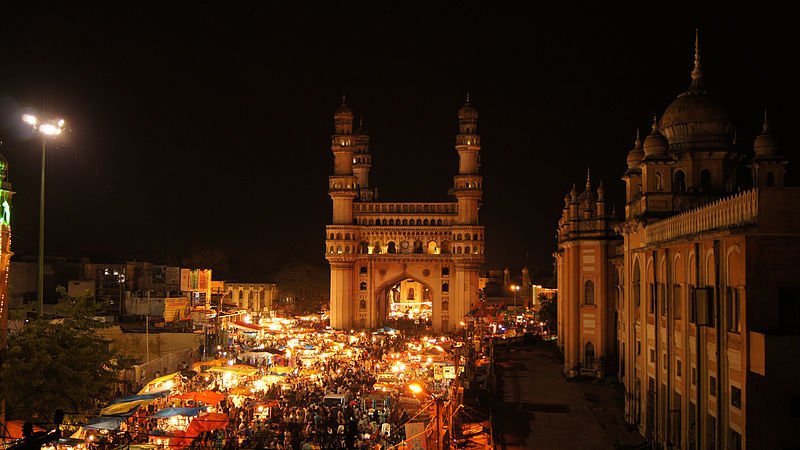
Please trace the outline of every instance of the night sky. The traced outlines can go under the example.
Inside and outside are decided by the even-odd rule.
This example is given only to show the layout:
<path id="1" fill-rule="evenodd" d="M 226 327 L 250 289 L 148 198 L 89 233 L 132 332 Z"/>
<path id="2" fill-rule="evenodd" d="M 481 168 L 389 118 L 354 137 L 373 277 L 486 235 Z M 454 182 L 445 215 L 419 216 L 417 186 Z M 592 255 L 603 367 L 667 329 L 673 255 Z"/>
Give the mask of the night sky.
<path id="1" fill-rule="evenodd" d="M 739 145 L 750 150 L 765 106 L 791 160 L 796 163 L 794 87 L 794 28 L 782 22 L 785 11 L 726 3 L 723 9 L 699 10 L 679 3 L 609 9 L 610 2 L 593 2 L 585 8 L 570 2 L 531 2 L 525 11 L 450 1 L 361 7 L 338 1 L 325 6 L 213 8 L 195 4 L 180 10 L 134 4 L 84 10 L 67 4 L 60 10 L 0 8 L 0 152 L 8 159 L 14 191 L 12 250 L 20 257 L 37 255 L 40 166 L 40 144 L 19 120 L 22 112 L 43 110 L 66 119 L 70 131 L 48 146 L 45 252 L 49 255 L 170 263 L 201 249 L 222 249 L 230 259 L 229 279 L 261 281 L 290 258 L 324 264 L 324 227 L 332 215 L 326 180 L 332 172 L 332 115 L 344 92 L 356 115 L 363 117 L 370 134 L 373 163 L 371 181 L 384 201 L 444 201 L 457 169 L 456 114 L 468 91 L 479 114 L 484 201 L 480 221 L 486 226 L 487 268 L 531 266 L 535 278 L 551 272 L 556 226 L 564 195 L 575 181 L 581 188 L 589 166 L 595 183 L 603 179 L 609 201 L 621 215 L 624 203 L 622 176 L 637 126 L 645 136 L 653 117 L 689 86 L 695 27 L 700 27 L 702 60 L 708 87 L 723 96 L 740 118 Z"/>

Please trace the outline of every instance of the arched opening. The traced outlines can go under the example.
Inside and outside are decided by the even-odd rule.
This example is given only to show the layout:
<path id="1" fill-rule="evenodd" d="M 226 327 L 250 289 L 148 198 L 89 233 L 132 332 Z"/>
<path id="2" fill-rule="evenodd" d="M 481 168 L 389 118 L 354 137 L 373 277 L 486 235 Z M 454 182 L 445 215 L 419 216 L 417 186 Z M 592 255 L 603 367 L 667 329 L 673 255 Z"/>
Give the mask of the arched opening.
<path id="1" fill-rule="evenodd" d="M 441 254 L 448 254 L 452 251 L 450 249 L 450 245 L 449 241 L 443 241 L 441 245 L 441 251 L 440 249 Z"/>
<path id="2" fill-rule="evenodd" d="M 584 358 L 585 368 L 590 369 L 594 369 L 595 359 L 595 351 L 594 346 L 591 342 L 587 342 L 585 349 Z"/>
<path id="3" fill-rule="evenodd" d="M 367 284 L 365 281 L 360 283 L 360 290 L 362 291 L 366 291 L 367 289 Z"/>
<path id="4" fill-rule="evenodd" d="M 418 240 L 414 242 L 413 251 L 413 253 L 418 254 L 420 254 L 424 253 L 423 243 Z"/>
<path id="5" fill-rule="evenodd" d="M 442 274 L 442 276 L 449 276 L 450 272 L 449 267 L 443 267 L 441 272 Z"/>
<path id="6" fill-rule="evenodd" d="M 402 225 L 405 226 L 409 225 L 408 224 L 408 219 L 403 219 L 402 221 Z"/>
<path id="7" fill-rule="evenodd" d="M 361 266 L 359 270 L 360 272 L 360 274 L 367 274 L 368 270 L 367 266 Z"/>
<path id="8" fill-rule="evenodd" d="M 673 188 L 674 193 L 682 193 L 686 192 L 686 180 L 685 173 L 679 169 L 674 175 Z"/>
<path id="9" fill-rule="evenodd" d="M 372 253 L 375 254 L 380 254 L 382 253 L 382 249 L 381 244 L 379 241 L 374 244 Z"/>
<path id="10" fill-rule="evenodd" d="M 436 242 L 434 241 L 429 241 L 427 247 L 427 253 L 430 254 L 438 254 Z"/>
<path id="11" fill-rule="evenodd" d="M 424 219 L 423 222 L 423 226 L 427 226 L 428 224 L 428 219 Z"/>
<path id="12" fill-rule="evenodd" d="M 390 241 L 388 245 L 388 248 L 387 253 L 391 254 L 395 254 L 397 253 L 396 249 L 396 245 L 394 241 Z"/>
<path id="13" fill-rule="evenodd" d="M 422 224 L 422 223 L 421 219 L 417 219 L 416 221 L 416 225 L 419 226 L 423 225 Z"/>
<path id="14" fill-rule="evenodd" d="M 436 223 L 439 227 L 440 226 L 442 225 L 442 221 L 441 219 L 437 219 Z"/>
<path id="15" fill-rule="evenodd" d="M 433 296 L 428 286 L 413 278 L 407 278 L 392 282 L 379 289 L 376 298 L 377 317 L 380 322 L 379 326 L 384 325 L 400 330 L 412 330 L 421 331 L 430 329 L 433 313 Z"/>
<path id="16" fill-rule="evenodd" d="M 464 254 L 470 254 L 470 246 L 465 246 L 464 249 Z"/>
<path id="17" fill-rule="evenodd" d="M 594 292 L 594 283 L 590 280 L 586 280 L 584 288 L 584 305 L 595 305 Z"/>
<path id="18" fill-rule="evenodd" d="M 662 174 L 659 172 L 657 172 L 655 178 L 655 190 L 658 192 L 663 191 L 663 185 Z"/>

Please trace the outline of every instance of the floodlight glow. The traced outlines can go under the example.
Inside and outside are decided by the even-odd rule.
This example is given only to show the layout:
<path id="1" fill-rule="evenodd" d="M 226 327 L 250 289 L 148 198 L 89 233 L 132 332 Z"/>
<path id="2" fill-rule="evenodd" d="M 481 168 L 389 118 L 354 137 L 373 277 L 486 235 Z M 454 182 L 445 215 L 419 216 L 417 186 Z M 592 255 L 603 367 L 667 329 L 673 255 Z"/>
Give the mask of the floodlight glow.
<path id="1" fill-rule="evenodd" d="M 24 122 L 32 126 L 36 125 L 38 121 L 36 117 L 32 115 L 28 114 L 26 114 L 22 116 L 23 123 Z"/>

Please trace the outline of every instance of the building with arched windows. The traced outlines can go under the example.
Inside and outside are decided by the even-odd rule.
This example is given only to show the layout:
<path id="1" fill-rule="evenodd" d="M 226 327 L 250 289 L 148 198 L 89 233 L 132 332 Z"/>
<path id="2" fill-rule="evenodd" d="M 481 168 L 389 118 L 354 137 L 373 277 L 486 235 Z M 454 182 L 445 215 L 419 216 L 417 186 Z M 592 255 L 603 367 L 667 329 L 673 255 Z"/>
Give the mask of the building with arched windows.
<path id="1" fill-rule="evenodd" d="M 335 132 L 331 146 L 334 157 L 334 174 L 329 177 L 329 194 L 333 203 L 333 221 L 326 228 L 325 255 L 331 266 L 330 292 L 330 324 L 335 329 L 374 328 L 386 323 L 394 305 L 402 302 L 401 311 L 426 308 L 431 324 L 436 331 L 452 331 L 479 299 L 479 269 L 484 260 L 484 227 L 479 225 L 478 211 L 482 195 L 482 178 L 479 173 L 480 137 L 477 133 L 477 111 L 467 102 L 458 112 L 458 132 L 455 146 L 459 159 L 458 173 L 454 178 L 454 202 L 380 202 L 369 178 L 371 160 L 369 137 L 363 127 L 353 130 L 353 112 L 344 102 L 334 113 Z M 415 299 L 409 299 L 410 290 L 415 290 Z"/>
<path id="2" fill-rule="evenodd" d="M 625 216 L 621 221 L 602 221 L 599 192 L 592 212 L 590 194 L 568 194 L 558 232 L 559 336 L 568 375 L 600 359 L 611 360 L 624 387 L 626 420 L 652 441 L 675 448 L 794 448 L 800 444 L 795 428 L 800 402 L 800 387 L 793 378 L 800 367 L 800 271 L 800 188 L 784 185 L 786 161 L 765 115 L 761 132 L 750 147 L 737 142 L 734 115 L 706 85 L 697 41 L 690 85 L 652 123 L 651 132 L 643 141 L 638 137 L 627 156 Z"/>

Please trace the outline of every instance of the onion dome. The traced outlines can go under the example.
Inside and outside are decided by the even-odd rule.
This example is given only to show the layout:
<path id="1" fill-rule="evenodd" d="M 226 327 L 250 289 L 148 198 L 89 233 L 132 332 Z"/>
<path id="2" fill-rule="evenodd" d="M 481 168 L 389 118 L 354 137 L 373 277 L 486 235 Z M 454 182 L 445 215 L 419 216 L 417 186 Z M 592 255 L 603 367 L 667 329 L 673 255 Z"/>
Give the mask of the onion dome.
<path id="1" fill-rule="evenodd" d="M 651 134 L 646 137 L 643 147 L 645 158 L 662 157 L 667 156 L 668 143 L 666 138 L 660 133 L 656 117 L 654 117 Z"/>
<path id="2" fill-rule="evenodd" d="M 467 93 L 466 99 L 466 103 L 458 111 L 458 116 L 459 120 L 477 120 L 478 116 L 478 112 L 470 105 L 469 98 L 469 93 Z"/>
<path id="3" fill-rule="evenodd" d="M 344 94 L 342 97 L 342 102 L 340 106 L 336 109 L 334 114 L 336 118 L 342 117 L 346 117 L 353 118 L 353 112 L 350 108 L 346 103 L 346 97 Z"/>
<path id="4" fill-rule="evenodd" d="M 772 134 L 767 118 L 767 115 L 765 110 L 764 120 L 761 133 L 755 138 L 754 145 L 755 158 L 773 157 L 779 156 L 777 137 Z"/>
<path id="5" fill-rule="evenodd" d="M 704 74 L 700 63 L 699 42 L 699 33 L 696 33 L 694 65 L 691 74 L 692 81 L 688 90 L 678 96 L 666 109 L 661 119 L 660 130 L 672 146 L 679 150 L 683 147 L 694 148 L 709 148 L 731 146 L 734 132 L 733 117 L 729 109 L 717 95 L 705 89 Z"/>
<path id="6" fill-rule="evenodd" d="M 571 197 L 569 193 L 567 193 L 564 198 L 565 207 L 567 207 L 569 204 L 571 200 Z"/>
<path id="7" fill-rule="evenodd" d="M 636 137 L 633 149 L 628 153 L 627 160 L 627 164 L 629 169 L 633 169 L 637 168 L 644 156 L 642 141 L 640 139 L 639 130 L 637 129 L 636 133 Z"/>

